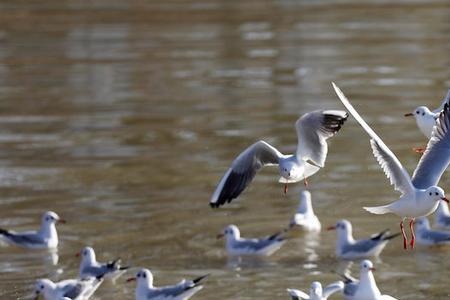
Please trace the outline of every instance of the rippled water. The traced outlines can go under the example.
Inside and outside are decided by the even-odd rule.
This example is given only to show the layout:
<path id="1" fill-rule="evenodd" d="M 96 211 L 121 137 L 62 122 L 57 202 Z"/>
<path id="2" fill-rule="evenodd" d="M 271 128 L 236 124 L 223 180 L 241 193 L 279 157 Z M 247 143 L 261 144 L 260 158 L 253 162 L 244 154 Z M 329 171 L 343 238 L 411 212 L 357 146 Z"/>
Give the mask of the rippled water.
<path id="1" fill-rule="evenodd" d="M 227 260 L 222 242 L 216 241 L 215 235 L 231 222 L 240 226 L 244 236 L 258 236 L 272 233 L 286 226 L 296 207 L 302 185 L 291 186 L 287 197 L 281 196 L 282 187 L 273 180 L 277 170 L 264 170 L 240 200 L 220 210 L 210 210 L 208 201 L 218 181 L 238 152 L 255 140 L 263 138 L 285 152 L 295 150 L 296 138 L 293 125 L 299 114 L 319 108 L 342 108 L 330 86 L 332 80 L 337 82 L 361 112 L 412 172 L 419 157 L 409 150 L 426 142 L 412 121 L 401 116 L 420 104 L 437 106 L 450 84 L 450 1 L 444 1 L 255 1 L 46 1 L 1 1 L 0 7 L 0 227 L 21 229 L 35 228 L 44 210 L 53 209 L 70 222 L 59 228 L 61 243 L 57 255 L 39 251 L 28 251 L 6 246 L 0 247 L 0 294 L 2 299 L 21 298 L 30 294 L 35 278 L 46 277 L 58 280 L 76 276 L 79 262 L 74 255 L 85 245 L 93 245 L 100 259 L 111 259 L 119 255 L 132 266 L 146 266 L 154 271 L 157 284 L 170 284 L 182 278 L 211 273 L 205 288 L 194 299 L 287 299 L 286 287 L 308 288 L 312 279 L 328 283 L 339 278 L 334 272 L 348 268 L 334 257 L 335 234 L 323 231 L 319 236 L 294 235 L 284 248 L 268 259 L 235 261 Z M 325 227 L 344 217 L 354 222 L 356 238 L 387 228 L 397 229 L 399 219 L 393 215 L 375 216 L 362 211 L 362 206 L 385 203 L 397 197 L 371 155 L 367 136 L 352 119 L 332 141 L 326 168 L 309 180 L 316 211 Z M 400 239 L 386 248 L 377 264 L 376 278 L 382 291 L 406 299 L 447 299 L 449 271 L 446 262 L 450 249 L 420 249 L 409 254 L 402 251 Z M 134 287 L 119 280 L 116 285 L 106 284 L 97 292 L 97 299 L 133 299 Z M 450 184 L 448 176 L 444 176 L 442 186 Z M 357 275 L 357 263 L 348 267 Z"/>

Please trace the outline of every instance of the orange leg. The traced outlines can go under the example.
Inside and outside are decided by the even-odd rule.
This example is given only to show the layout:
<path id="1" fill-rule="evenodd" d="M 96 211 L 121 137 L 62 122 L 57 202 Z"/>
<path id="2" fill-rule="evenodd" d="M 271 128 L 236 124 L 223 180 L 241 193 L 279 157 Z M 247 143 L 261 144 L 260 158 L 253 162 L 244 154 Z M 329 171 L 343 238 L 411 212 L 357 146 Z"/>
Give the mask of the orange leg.
<path id="1" fill-rule="evenodd" d="M 286 182 L 285 184 L 283 192 L 285 196 L 286 195 L 288 191 L 288 185 Z"/>
<path id="2" fill-rule="evenodd" d="M 420 147 L 415 147 L 417 148 L 413 148 L 413 151 L 417 153 L 423 154 L 425 152 L 426 148 Z"/>
<path id="3" fill-rule="evenodd" d="M 306 177 L 304 177 L 304 185 L 307 186 L 308 186 L 308 182 Z"/>
<path id="4" fill-rule="evenodd" d="M 413 249 L 414 249 L 415 241 L 414 225 L 414 221 L 415 221 L 413 217 L 410 221 L 409 225 L 411 234 L 410 248 Z"/>
<path id="5" fill-rule="evenodd" d="M 403 244 L 404 250 L 407 250 L 407 237 L 404 229 L 403 222 L 405 220 L 401 219 L 403 220 L 400 223 L 400 227 L 403 239 Z"/>

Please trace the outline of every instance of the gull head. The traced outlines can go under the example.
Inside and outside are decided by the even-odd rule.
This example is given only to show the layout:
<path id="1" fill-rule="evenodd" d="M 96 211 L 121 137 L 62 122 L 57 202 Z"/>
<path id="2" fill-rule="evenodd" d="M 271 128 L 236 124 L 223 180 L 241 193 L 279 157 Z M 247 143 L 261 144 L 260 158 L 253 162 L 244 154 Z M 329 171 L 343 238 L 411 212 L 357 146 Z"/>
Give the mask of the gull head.
<path id="1" fill-rule="evenodd" d="M 445 193 L 443 189 L 437 186 L 432 186 L 427 189 L 426 190 L 426 196 L 430 201 L 434 201 L 438 202 L 440 200 L 444 201 L 448 203 L 449 203 L 449 201 L 445 195 Z"/>
<path id="2" fill-rule="evenodd" d="M 373 265 L 373 263 L 369 260 L 363 260 L 360 265 L 360 269 L 361 273 L 369 273 L 376 270 Z"/>
<path id="3" fill-rule="evenodd" d="M 54 283 L 48 279 L 40 279 L 36 281 L 34 292 L 34 300 L 38 299 L 41 294 L 44 295 L 54 289 Z"/>
<path id="4" fill-rule="evenodd" d="M 228 240 L 229 239 L 238 239 L 240 236 L 240 232 L 237 226 L 233 225 L 228 225 L 224 230 L 223 232 L 217 235 L 218 240 L 219 239 L 223 237 L 224 237 Z"/>
<path id="5" fill-rule="evenodd" d="M 416 108 L 414 108 L 416 109 L 412 112 L 404 115 L 405 117 L 414 116 L 416 120 L 419 120 L 426 117 L 427 116 L 432 115 L 432 112 L 425 106 L 420 106 Z"/>
<path id="6" fill-rule="evenodd" d="M 315 295 L 313 296 L 321 297 L 322 295 L 322 286 L 320 282 L 315 281 L 311 284 L 310 291 L 310 295 Z"/>
<path id="7" fill-rule="evenodd" d="M 415 220 L 415 224 L 417 228 L 418 232 L 420 230 L 426 229 L 430 229 L 430 225 L 428 219 L 425 217 L 420 217 Z"/>
<path id="8" fill-rule="evenodd" d="M 302 178 L 300 177 L 303 175 L 304 169 L 303 164 L 298 164 L 297 162 L 289 160 L 285 160 L 287 161 L 282 161 L 279 166 L 279 170 L 281 177 L 282 177 L 288 180 L 297 181 Z"/>
<path id="9" fill-rule="evenodd" d="M 96 261 L 96 257 L 94 249 L 91 247 L 84 247 L 81 252 L 77 253 L 77 256 L 81 256 L 82 258 L 82 264 L 86 263 L 90 264 Z"/>
<path id="10" fill-rule="evenodd" d="M 146 269 L 141 269 L 136 275 L 135 277 L 132 277 L 126 280 L 128 281 L 126 282 L 137 281 L 137 289 L 144 288 L 146 289 L 152 287 L 153 285 L 153 276 L 150 270 Z"/>
<path id="11" fill-rule="evenodd" d="M 336 225 L 327 227 L 327 230 L 336 230 L 338 233 L 338 235 L 344 234 L 345 235 L 351 232 L 352 228 L 352 227 L 351 223 L 347 220 L 344 219 L 337 222 Z"/>
<path id="12" fill-rule="evenodd" d="M 60 218 L 55 212 L 49 211 L 45 213 L 44 214 L 42 218 L 42 223 L 50 225 L 50 224 L 54 224 L 59 223 L 57 224 L 62 224 L 66 223 L 66 221 Z"/>

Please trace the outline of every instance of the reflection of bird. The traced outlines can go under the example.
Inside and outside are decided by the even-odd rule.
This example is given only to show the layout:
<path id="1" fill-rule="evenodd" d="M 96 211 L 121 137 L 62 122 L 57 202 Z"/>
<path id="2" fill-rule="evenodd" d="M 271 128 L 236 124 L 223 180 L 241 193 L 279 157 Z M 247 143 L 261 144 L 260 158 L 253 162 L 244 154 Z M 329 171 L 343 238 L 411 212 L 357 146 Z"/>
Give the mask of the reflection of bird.
<path id="1" fill-rule="evenodd" d="M 239 229 L 234 225 L 230 225 L 225 228 L 224 232 L 218 235 L 217 238 L 226 237 L 226 247 L 228 254 L 233 256 L 245 255 L 249 255 L 270 256 L 282 246 L 286 241 L 281 235 L 283 234 L 280 232 L 265 238 L 257 239 L 254 238 L 252 239 L 241 238 Z"/>
<path id="2" fill-rule="evenodd" d="M 133 281 L 137 281 L 137 284 L 135 292 L 135 299 L 138 300 L 164 300 L 162 299 L 183 300 L 188 299 L 196 293 L 204 287 L 198 284 L 209 275 L 202 276 L 192 280 L 183 280 L 176 285 L 161 287 L 153 287 L 153 276 L 151 272 L 147 269 L 141 269 L 136 276 L 128 279 L 127 282 Z"/>
<path id="3" fill-rule="evenodd" d="M 311 200 L 311 195 L 309 191 L 304 190 L 300 194 L 300 203 L 296 213 L 291 221 L 289 226 L 290 228 L 298 226 L 301 230 L 306 231 L 321 231 L 321 224 L 318 218 L 314 213 Z"/>
<path id="4" fill-rule="evenodd" d="M 433 230 L 430 229 L 430 225 L 428 219 L 424 217 L 416 219 L 416 228 L 417 244 L 426 246 L 441 245 L 450 245 L 450 232 Z"/>
<path id="5" fill-rule="evenodd" d="M 89 247 L 86 247 L 78 254 L 82 257 L 80 267 L 80 278 L 97 277 L 101 276 L 110 277 L 112 280 L 123 274 L 128 267 L 120 267 L 120 259 L 115 260 L 107 263 L 101 263 L 97 262 L 95 253 L 93 248 Z"/>
<path id="6" fill-rule="evenodd" d="M 355 240 L 352 235 L 352 226 L 350 222 L 346 220 L 339 220 L 335 226 L 331 226 L 326 229 L 331 230 L 337 230 L 336 256 L 341 258 L 350 259 L 373 256 L 378 256 L 390 240 L 400 235 L 400 233 L 389 235 L 389 230 L 385 230 L 379 233 L 374 235 L 367 239 Z"/>
<path id="7" fill-rule="evenodd" d="M 58 245 L 58 237 L 55 225 L 57 223 L 65 223 L 65 221 L 59 218 L 59 217 L 56 213 L 49 211 L 42 216 L 41 227 L 39 231 L 33 231 L 17 232 L 10 230 L 0 229 L 0 235 L 8 242 L 15 245 L 26 248 L 37 249 L 45 249 L 56 248 Z"/>
<path id="8" fill-rule="evenodd" d="M 300 290 L 292 289 L 287 289 L 288 294 L 291 296 L 292 300 L 299 300 L 303 299 L 308 300 L 325 300 L 333 294 L 339 291 L 342 291 L 344 287 L 344 283 L 342 281 L 338 281 L 327 286 L 323 289 L 320 282 L 315 281 L 311 284 L 310 291 L 309 295 Z"/>
<path id="9" fill-rule="evenodd" d="M 287 183 L 296 182 L 304 180 L 307 185 L 306 179 L 317 172 L 320 168 L 324 167 L 328 149 L 326 140 L 337 133 L 347 118 L 346 111 L 330 110 L 308 112 L 296 121 L 295 125 L 298 138 L 298 143 L 296 153 L 292 155 L 284 155 L 275 148 L 264 141 L 259 141 L 249 147 L 238 156 L 233 162 L 231 166 L 220 181 L 215 191 L 210 200 L 211 207 L 218 207 L 238 197 L 252 181 L 256 174 L 262 167 L 272 165 L 278 165 L 280 176 L 281 174 L 280 182 L 285 183 L 285 193 L 287 189 Z"/>
<path id="10" fill-rule="evenodd" d="M 449 130 L 450 124 L 450 106 L 446 103 L 434 129 L 426 150 L 417 166 L 412 179 L 406 170 L 395 155 L 362 118 L 349 102 L 340 89 L 333 83 L 336 92 L 339 98 L 344 105 L 369 135 L 371 138 L 370 143 L 372 147 L 373 153 L 386 175 L 397 191 L 402 192 L 400 199 L 387 205 L 374 207 L 363 207 L 370 212 L 376 214 L 394 213 L 403 218 L 400 223 L 404 244 L 404 249 L 407 249 L 407 238 L 404 230 L 403 223 L 406 218 L 410 218 L 410 224 L 411 238 L 410 247 L 414 248 L 415 237 L 414 236 L 414 218 L 428 215 L 435 211 L 438 205 L 439 200 L 448 201 L 442 188 L 435 186 L 439 183 L 440 178 L 450 162 L 450 134 Z"/>
<path id="11" fill-rule="evenodd" d="M 446 229 L 450 229 L 450 214 L 448 206 L 448 204 L 443 202 L 440 202 L 437 209 L 435 213 L 435 223 L 434 223 L 437 228 Z"/>
<path id="12" fill-rule="evenodd" d="M 356 279 L 348 275 L 344 275 L 345 281 L 345 285 L 343 293 L 345 300 L 397 300 L 393 297 L 388 295 L 382 295 L 378 288 L 372 272 L 375 270 L 371 261 L 369 260 L 363 260 L 360 265 L 360 276 L 359 280 Z"/>
<path id="13" fill-rule="evenodd" d="M 36 282 L 35 287 L 35 300 L 39 298 L 39 295 L 43 295 L 46 300 L 65 300 L 69 299 L 76 300 L 88 299 L 96 290 L 102 282 L 103 280 L 99 278 L 90 278 L 88 279 L 77 279 L 65 280 L 55 283 L 48 279 L 41 279 Z"/>

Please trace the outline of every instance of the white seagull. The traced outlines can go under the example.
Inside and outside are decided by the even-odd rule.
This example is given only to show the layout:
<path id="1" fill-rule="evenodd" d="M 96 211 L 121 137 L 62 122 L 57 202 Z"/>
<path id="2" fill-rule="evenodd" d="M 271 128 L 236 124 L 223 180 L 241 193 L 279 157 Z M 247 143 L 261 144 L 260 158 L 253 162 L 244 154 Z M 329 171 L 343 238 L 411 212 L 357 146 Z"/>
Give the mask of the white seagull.
<path id="1" fill-rule="evenodd" d="M 127 282 L 137 281 L 137 284 L 135 292 L 135 300 L 183 300 L 188 299 L 204 287 L 198 284 L 209 275 L 205 275 L 192 280 L 183 280 L 176 285 L 161 287 L 153 287 L 153 276 L 151 272 L 147 269 L 141 269 L 136 276 L 128 279 Z"/>
<path id="2" fill-rule="evenodd" d="M 104 280 L 100 278 L 90 278 L 88 279 L 73 279 L 65 280 L 55 283 L 48 279 L 41 279 L 36 282 L 35 287 L 35 295 L 34 300 L 37 300 L 41 294 L 47 300 L 86 300 L 90 298 Z"/>
<path id="3" fill-rule="evenodd" d="M 370 260 L 363 260 L 360 265 L 360 279 L 358 280 L 348 275 L 344 275 L 345 281 L 345 285 L 343 293 L 345 300 L 398 300 L 392 296 L 386 295 L 382 295 L 378 288 L 372 272 L 376 270 Z"/>
<path id="4" fill-rule="evenodd" d="M 327 300 L 331 295 L 344 289 L 344 284 L 342 281 L 338 281 L 331 284 L 322 289 L 322 284 L 316 281 L 311 284 L 310 291 L 309 295 L 300 290 L 292 289 L 287 289 L 288 294 L 291 296 L 292 300 L 303 300 L 301 299 L 310 300 Z"/>
<path id="5" fill-rule="evenodd" d="M 241 238 L 239 229 L 234 225 L 230 225 L 225 228 L 224 232 L 216 236 L 218 239 L 224 237 L 226 238 L 226 249 L 228 254 L 232 256 L 250 255 L 263 256 L 270 256 L 279 249 L 287 241 L 281 236 L 282 232 L 277 233 L 268 237 L 257 239 L 256 238 L 252 239 Z"/>
<path id="6" fill-rule="evenodd" d="M 410 218 L 411 248 L 414 248 L 415 237 L 413 225 L 415 217 L 427 216 L 435 211 L 440 200 L 448 202 L 443 189 L 437 186 L 440 178 L 450 162 L 450 109 L 448 104 L 446 104 L 438 119 L 427 147 L 417 166 L 412 179 L 406 170 L 395 155 L 361 117 L 338 87 L 333 82 L 333 86 L 339 98 L 344 105 L 364 129 L 371 137 L 370 143 L 372 147 L 373 153 L 386 175 L 397 191 L 402 192 L 400 199 L 387 205 L 374 207 L 363 207 L 368 211 L 375 214 L 393 213 L 401 217 L 400 227 L 402 232 L 404 244 L 404 249 L 407 249 L 407 238 L 404 229 L 403 223 L 406 218 Z"/>
<path id="7" fill-rule="evenodd" d="M 416 108 L 412 113 L 405 114 L 405 117 L 414 116 L 416 121 L 417 125 L 422 133 L 430 140 L 432 134 L 433 128 L 436 124 L 436 120 L 438 119 L 439 115 L 444 108 L 445 104 L 450 100 L 450 88 L 447 94 L 442 101 L 440 106 L 436 109 L 432 111 L 426 106 L 420 106 Z"/>
<path id="8" fill-rule="evenodd" d="M 124 273 L 129 267 L 124 267 L 120 266 L 120 259 L 105 263 L 99 263 L 96 259 L 96 255 L 94 249 L 90 247 L 84 247 L 81 252 L 77 253 L 77 256 L 81 256 L 81 262 L 79 270 L 79 274 L 80 278 L 98 277 L 102 277 L 109 278 L 114 280 Z"/>
<path id="9" fill-rule="evenodd" d="M 385 230 L 379 233 L 372 235 L 369 239 L 354 240 L 352 233 L 352 224 L 347 220 L 340 220 L 333 226 L 328 227 L 327 230 L 337 230 L 336 252 L 336 256 L 345 259 L 351 259 L 374 256 L 378 256 L 390 240 L 400 235 L 400 233 L 390 235 L 389 230 Z"/>
<path id="10" fill-rule="evenodd" d="M 298 227 L 302 230 L 312 232 L 319 232 L 321 229 L 321 224 L 318 218 L 314 213 L 311 200 L 311 193 L 305 190 L 300 193 L 300 202 L 296 213 L 289 224 L 289 228 Z"/>
<path id="11" fill-rule="evenodd" d="M 429 222 L 426 217 L 422 217 L 417 219 L 415 224 L 416 230 L 417 244 L 425 246 L 450 245 L 450 232 L 444 231 L 431 230 Z"/>
<path id="12" fill-rule="evenodd" d="M 306 186 L 307 184 L 306 178 L 316 173 L 319 169 L 324 167 L 328 149 L 326 140 L 336 134 L 344 123 L 348 116 L 345 111 L 333 110 L 321 110 L 311 112 L 305 114 L 297 120 L 295 125 L 298 139 L 296 154 L 284 155 L 275 148 L 264 141 L 258 141 L 239 154 L 220 181 L 210 200 L 211 207 L 218 207 L 238 197 L 252 181 L 258 171 L 265 166 L 274 165 L 278 165 L 279 173 L 281 177 L 279 181 L 285 184 L 285 194 L 287 190 L 287 183 L 292 183 L 304 180 Z"/>
<path id="13" fill-rule="evenodd" d="M 42 216 L 41 227 L 39 231 L 33 231 L 17 232 L 10 230 L 0 229 L 0 235 L 5 240 L 11 244 L 26 248 L 37 249 L 52 249 L 57 248 L 58 244 L 58 237 L 55 224 L 58 223 L 65 223 L 65 220 L 61 219 L 57 214 L 51 211 L 48 211 Z"/>
<path id="14" fill-rule="evenodd" d="M 448 206 L 448 204 L 443 202 L 440 202 L 435 212 L 435 227 L 442 229 L 450 229 L 450 214 Z"/>

